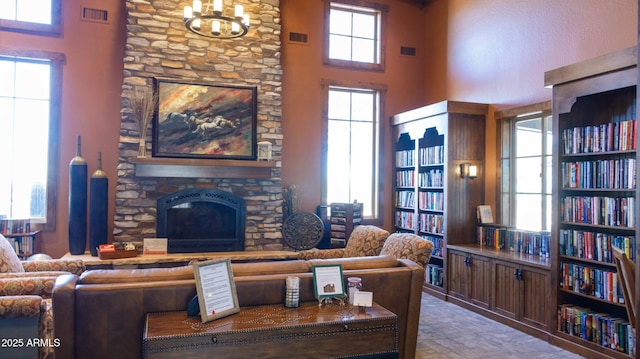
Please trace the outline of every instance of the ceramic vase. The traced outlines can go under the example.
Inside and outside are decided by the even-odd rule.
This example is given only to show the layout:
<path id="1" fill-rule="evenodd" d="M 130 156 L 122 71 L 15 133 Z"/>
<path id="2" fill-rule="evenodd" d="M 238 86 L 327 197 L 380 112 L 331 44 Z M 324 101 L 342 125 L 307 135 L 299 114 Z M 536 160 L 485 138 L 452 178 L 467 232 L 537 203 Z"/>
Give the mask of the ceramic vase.
<path id="1" fill-rule="evenodd" d="M 102 244 L 107 244 L 107 228 L 108 206 L 108 179 L 106 174 L 102 169 L 102 164 L 101 151 L 98 154 L 98 164 L 97 169 L 92 175 L 90 180 L 89 213 L 89 238 L 90 252 L 93 257 L 98 255 L 97 248 Z"/>
<path id="2" fill-rule="evenodd" d="M 68 238 L 70 254 L 76 255 L 83 254 L 86 248 L 87 230 L 87 161 L 82 157 L 81 150 L 81 138 L 79 135 L 77 139 L 76 156 L 70 161 L 69 172 L 69 204 L 68 227 Z"/>

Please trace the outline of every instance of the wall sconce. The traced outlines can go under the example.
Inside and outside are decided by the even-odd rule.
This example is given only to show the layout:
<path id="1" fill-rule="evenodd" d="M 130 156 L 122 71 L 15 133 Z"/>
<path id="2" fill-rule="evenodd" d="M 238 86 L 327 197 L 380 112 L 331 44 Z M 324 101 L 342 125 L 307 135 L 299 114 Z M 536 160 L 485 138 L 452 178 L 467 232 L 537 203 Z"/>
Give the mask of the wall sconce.
<path id="1" fill-rule="evenodd" d="M 472 164 L 467 162 L 465 163 L 461 163 L 460 166 L 460 174 L 461 178 L 466 178 L 475 179 L 477 176 L 477 171 L 478 169 L 476 165 L 472 165 Z"/>

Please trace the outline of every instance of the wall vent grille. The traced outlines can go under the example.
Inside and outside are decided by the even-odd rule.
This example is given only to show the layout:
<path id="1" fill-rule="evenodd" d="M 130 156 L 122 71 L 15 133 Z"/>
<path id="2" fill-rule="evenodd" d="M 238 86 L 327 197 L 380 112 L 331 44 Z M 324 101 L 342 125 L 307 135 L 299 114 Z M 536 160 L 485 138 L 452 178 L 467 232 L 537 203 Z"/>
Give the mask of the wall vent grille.
<path id="1" fill-rule="evenodd" d="M 409 56 L 416 56 L 416 48 L 414 47 L 401 46 L 400 50 L 400 54 L 402 55 Z"/>
<path id="2" fill-rule="evenodd" d="M 81 20 L 86 21 L 96 22 L 103 23 L 108 23 L 108 11 L 106 10 L 89 8 L 83 7 L 82 10 Z"/>
<path id="3" fill-rule="evenodd" d="M 289 32 L 289 43 L 302 44 L 308 45 L 309 43 L 309 35 L 304 33 L 293 32 Z"/>

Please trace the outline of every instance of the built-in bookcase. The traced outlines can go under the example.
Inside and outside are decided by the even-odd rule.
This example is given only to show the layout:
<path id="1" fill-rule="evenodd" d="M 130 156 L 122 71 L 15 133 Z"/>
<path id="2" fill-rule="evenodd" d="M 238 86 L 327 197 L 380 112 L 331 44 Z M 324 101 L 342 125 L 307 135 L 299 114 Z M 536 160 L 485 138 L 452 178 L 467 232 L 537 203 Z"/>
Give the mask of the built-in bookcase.
<path id="1" fill-rule="evenodd" d="M 488 105 L 445 101 L 396 115 L 391 119 L 395 137 L 394 192 L 395 198 L 394 217 L 395 231 L 415 233 L 433 242 L 434 246 L 430 262 L 426 269 L 425 290 L 444 298 L 447 284 L 446 274 L 447 270 L 446 248 L 448 243 L 473 243 L 475 239 L 475 207 L 483 202 L 484 184 L 482 175 L 473 180 L 460 178 L 459 165 L 464 162 L 471 162 L 481 167 L 484 163 L 484 141 L 485 121 Z"/>
<path id="2" fill-rule="evenodd" d="M 637 56 L 635 48 L 545 73 L 547 85 L 553 85 L 553 198 L 554 220 L 552 242 L 558 253 L 552 260 L 553 301 L 558 313 L 551 322 L 556 336 L 590 351 L 589 355 L 621 358 L 636 357 L 636 340 L 631 327 L 637 323 L 629 323 L 621 287 L 612 252 L 612 246 L 618 246 L 635 262 L 637 246 L 637 189 L 636 182 L 637 136 L 636 93 L 637 73 L 636 68 Z"/>

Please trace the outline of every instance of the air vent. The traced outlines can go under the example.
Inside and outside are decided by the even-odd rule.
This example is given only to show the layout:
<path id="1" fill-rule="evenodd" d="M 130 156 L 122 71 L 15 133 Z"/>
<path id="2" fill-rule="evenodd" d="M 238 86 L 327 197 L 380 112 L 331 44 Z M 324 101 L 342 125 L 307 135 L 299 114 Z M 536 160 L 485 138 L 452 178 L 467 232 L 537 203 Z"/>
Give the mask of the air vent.
<path id="1" fill-rule="evenodd" d="M 400 50 L 400 54 L 402 55 L 409 56 L 416 56 L 416 48 L 414 47 L 401 46 Z"/>
<path id="2" fill-rule="evenodd" d="M 301 44 L 308 45 L 309 43 L 309 35 L 304 33 L 290 32 L 289 33 L 289 43 Z"/>
<path id="3" fill-rule="evenodd" d="M 85 6 L 82 10 L 81 20 L 86 21 L 96 22 L 103 23 L 108 23 L 108 11 L 99 9 L 87 8 Z"/>

